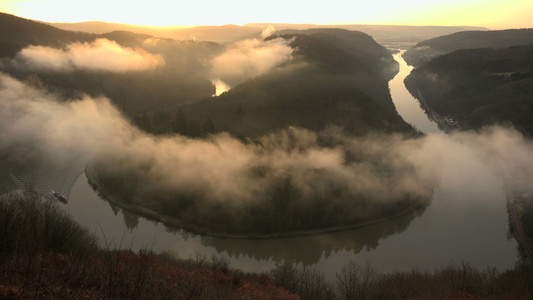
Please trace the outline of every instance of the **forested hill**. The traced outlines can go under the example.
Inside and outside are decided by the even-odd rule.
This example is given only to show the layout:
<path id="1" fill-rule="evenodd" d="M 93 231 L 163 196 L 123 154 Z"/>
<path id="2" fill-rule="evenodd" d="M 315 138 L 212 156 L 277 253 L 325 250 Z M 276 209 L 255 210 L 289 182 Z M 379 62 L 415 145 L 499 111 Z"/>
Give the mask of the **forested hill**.
<path id="1" fill-rule="evenodd" d="M 289 37 L 302 34 L 312 37 L 307 39 L 301 38 L 294 42 L 293 47 L 297 48 L 297 52 L 310 60 L 323 65 L 323 66 L 332 65 L 327 69 L 335 68 L 342 69 L 347 73 L 364 68 L 371 72 L 375 71 L 390 79 L 396 75 L 398 69 L 390 54 L 390 51 L 379 44 L 368 34 L 358 31 L 352 31 L 335 28 L 316 28 L 318 29 L 298 30 L 282 30 L 278 34 L 285 37 Z"/>
<path id="2" fill-rule="evenodd" d="M 450 115 L 455 117 L 461 128 L 466 129 L 474 129 L 493 124 L 511 124 L 517 129 L 529 136 L 533 136 L 533 45 L 518 46 L 502 49 L 469 49 L 459 50 L 436 58 L 421 67 L 414 70 L 406 79 L 406 85 L 412 94 L 422 98 L 428 109 L 443 115 Z"/>
<path id="3" fill-rule="evenodd" d="M 214 59 L 232 49 L 232 45 L 226 46 L 210 42 L 181 41 L 157 38 L 148 35 L 122 31 L 99 34 L 93 34 L 65 31 L 51 26 L 5 14 L 0 14 L 0 43 L 2 51 L 0 71 L 18 79 L 47 89 L 68 99 L 76 98 L 82 93 L 97 97 L 102 95 L 108 97 L 128 115 L 140 115 L 148 111 L 175 109 L 181 105 L 185 117 L 196 124 L 212 123 L 217 131 L 228 131 L 238 136 L 256 136 L 288 126 L 298 126 L 317 131 L 331 125 L 341 126 L 351 133 L 362 134 L 370 131 L 403 132 L 414 132 L 412 128 L 397 114 L 388 90 L 388 81 L 397 71 L 397 66 L 389 51 L 374 41 L 372 37 L 361 32 L 338 29 L 315 29 L 291 32 L 271 37 L 265 41 L 255 39 L 253 43 L 267 43 L 271 40 L 281 39 L 292 48 L 291 59 L 258 76 L 241 83 L 220 97 L 211 98 L 214 92 L 212 68 Z M 91 66 L 99 56 L 94 56 L 82 66 L 72 65 L 72 58 L 77 48 L 93 51 L 120 51 L 125 54 L 134 52 L 137 56 L 158 58 L 161 63 L 150 69 L 127 71 L 106 69 L 101 64 L 95 68 Z M 46 50 L 61 59 L 66 68 L 49 67 L 59 65 L 39 59 L 33 61 L 29 60 L 30 55 L 43 57 Z M 166 132 L 184 133 L 169 123 Z M 21 50 L 30 46 L 42 46 L 46 48 L 33 48 L 21 56 Z M 99 38 L 112 42 L 104 45 L 96 43 Z M 271 49 L 263 45 L 256 49 Z M 166 130 L 158 128 L 158 133 Z M 234 65 L 226 68 L 239 68 Z"/>
<path id="4" fill-rule="evenodd" d="M 210 42 L 178 41 L 175 40 L 155 38 L 151 36 L 124 31 L 117 31 L 100 34 L 93 34 L 61 30 L 48 25 L 6 14 L 0 13 L 0 71 L 25 82 L 29 82 L 61 95 L 66 99 L 76 98 L 81 93 L 90 95 L 94 97 L 105 96 L 109 98 L 127 114 L 137 114 L 156 109 L 162 109 L 178 104 L 202 99 L 213 95 L 213 85 L 209 78 L 209 66 L 205 62 L 223 51 L 224 46 Z M 160 62 L 156 67 L 129 71 L 113 70 L 111 66 L 126 66 L 128 57 L 139 60 L 147 57 L 153 61 L 155 57 Z M 72 57 L 80 57 L 79 53 L 98 53 L 85 60 L 82 67 L 72 65 Z M 37 48 L 33 48 L 24 55 L 20 55 L 22 50 L 31 46 L 42 46 Z M 66 68 L 52 68 L 51 66 L 66 66 Z M 54 63 L 52 59 L 59 59 L 61 63 Z M 110 59 L 104 55 L 116 55 Z M 98 39 L 107 41 L 98 43 Z M 123 63 L 118 63 L 119 58 Z M 30 56 L 36 57 L 32 60 Z"/>
<path id="5" fill-rule="evenodd" d="M 79 41 L 89 41 L 94 35 L 86 33 L 68 31 L 59 29 L 45 24 L 21 18 L 8 14 L 0 12 L 0 57 L 13 56 L 22 49 L 29 45 L 39 45 L 55 47 L 61 46 L 68 42 Z"/>
<path id="6" fill-rule="evenodd" d="M 22 49 L 29 46 L 43 46 L 57 48 L 61 48 L 70 43 L 77 42 L 91 42 L 98 38 L 105 38 L 116 42 L 123 46 L 134 47 L 140 47 L 146 39 L 151 38 L 151 35 L 133 33 L 128 31 L 115 31 L 97 34 L 75 31 L 63 30 L 44 23 L 22 18 L 12 15 L 0 12 L 0 57 L 13 57 Z"/>
<path id="7" fill-rule="evenodd" d="M 257 136 L 289 126 L 296 126 L 314 130 L 321 130 L 330 125 L 338 125 L 353 134 L 363 134 L 374 131 L 387 132 L 407 132 L 414 133 L 414 129 L 397 114 L 388 89 L 388 80 L 397 70 L 397 65 L 389 51 L 379 45 L 365 33 L 334 29 L 308 30 L 302 34 L 282 35 L 278 37 L 291 42 L 294 58 L 285 65 L 263 75 L 244 82 L 218 97 L 190 105 L 181 108 L 186 118 L 201 123 L 205 120 L 212 121 L 217 131 L 227 131 L 242 137 Z"/>
<path id="8" fill-rule="evenodd" d="M 438 37 L 425 41 L 419 43 L 414 47 L 405 52 L 403 56 L 408 63 L 416 67 L 419 67 L 433 58 L 460 49 L 483 48 L 504 48 L 513 46 L 533 44 L 533 29 L 508 29 L 510 30 L 488 31 L 465 31 Z"/>

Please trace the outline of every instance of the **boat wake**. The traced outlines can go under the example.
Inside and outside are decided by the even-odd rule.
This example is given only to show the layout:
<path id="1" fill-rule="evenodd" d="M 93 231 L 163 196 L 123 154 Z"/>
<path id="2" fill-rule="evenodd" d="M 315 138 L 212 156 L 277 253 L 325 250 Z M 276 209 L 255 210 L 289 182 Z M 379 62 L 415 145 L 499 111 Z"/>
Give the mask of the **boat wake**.
<path id="1" fill-rule="evenodd" d="M 51 166 L 41 166 L 31 170 L 9 170 L 9 176 L 11 180 L 16 187 L 18 191 L 32 191 L 46 197 L 53 197 L 62 203 L 67 204 L 70 198 L 70 194 L 75 183 L 81 174 L 83 174 L 85 166 L 85 162 L 80 162 L 71 165 L 66 168 L 59 168 Z"/>

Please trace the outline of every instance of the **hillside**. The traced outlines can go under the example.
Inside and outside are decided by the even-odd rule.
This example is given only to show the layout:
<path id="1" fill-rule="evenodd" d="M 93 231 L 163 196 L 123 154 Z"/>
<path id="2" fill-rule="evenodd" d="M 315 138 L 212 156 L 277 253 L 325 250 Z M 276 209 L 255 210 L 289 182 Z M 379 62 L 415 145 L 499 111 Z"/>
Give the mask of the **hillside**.
<path id="1" fill-rule="evenodd" d="M 512 30 L 488 31 L 465 31 L 438 37 L 428 40 L 419 43 L 411 49 L 407 50 L 403 56 L 406 61 L 411 65 L 418 67 L 435 57 L 461 49 L 484 48 L 505 48 L 513 46 L 533 44 L 533 29 L 510 29 Z"/>
<path id="2" fill-rule="evenodd" d="M 160 110 L 168 115 L 155 113 L 159 133 L 178 133 L 191 136 L 190 127 L 202 127 L 204 132 L 229 132 L 204 139 L 189 140 L 182 136 L 155 137 L 132 130 L 137 138 L 124 147 L 102 152 L 92 163 L 93 172 L 86 171 L 92 183 L 105 196 L 121 205 L 188 230 L 216 235 L 269 237 L 353 227 L 389 219 L 427 205 L 430 183 L 415 180 L 421 189 L 405 190 L 401 182 L 414 174 L 406 167 L 390 163 L 391 149 L 383 149 L 379 155 L 351 145 L 353 136 L 415 136 L 419 133 L 403 120 L 395 110 L 387 84 L 398 68 L 390 52 L 365 33 L 336 29 L 315 29 L 298 33 L 248 40 L 223 46 L 214 43 L 160 39 L 146 35 L 120 31 L 96 35 L 88 42 L 68 43 L 61 47 L 28 46 L 14 56 L 4 58 L 2 69 L 13 77 L 72 99 L 81 98 L 80 93 L 109 97 L 127 113 L 140 115 L 149 110 Z M 243 150 L 241 167 L 205 165 L 205 169 L 193 163 L 196 159 L 178 158 L 188 146 L 207 148 L 191 151 L 199 154 L 228 148 L 231 156 Z M 214 77 L 233 85 L 232 89 L 218 97 L 211 97 L 215 87 L 208 78 Z M 169 106 L 181 109 L 175 118 L 168 118 Z M 225 187 L 213 186 L 228 179 L 232 177 L 232 183 Z M 188 120 L 186 133 L 177 118 Z M 177 183 L 183 176 L 193 180 L 185 184 Z M 168 175 L 158 174 L 170 166 L 174 166 Z M 156 147 L 143 153 L 134 150 Z M 279 164 L 285 154 L 289 162 Z M 187 172 L 182 163 L 192 168 Z M 357 188 L 354 181 L 362 181 Z M 166 145 L 156 146 L 161 140 Z M 209 162 L 203 157 L 200 162 Z"/>
<path id="3" fill-rule="evenodd" d="M 196 100 L 212 96 L 214 87 L 209 78 L 209 65 L 205 63 L 225 49 L 221 45 L 210 42 L 178 41 L 170 39 L 158 39 L 148 35 L 122 31 L 94 34 L 66 31 L 47 25 L 5 14 L 0 14 L 0 71 L 18 79 L 47 89 L 52 92 L 63 95 L 67 98 L 76 98 L 82 93 L 97 97 L 102 95 L 108 97 L 127 114 L 136 114 Z M 137 70 L 121 70 L 120 68 L 143 63 L 152 61 L 155 66 Z M 106 55 L 115 55 L 114 59 L 106 58 Z M 80 61 L 81 65 L 73 65 L 75 60 Z"/>
<path id="4" fill-rule="evenodd" d="M 292 47 L 292 58 L 262 75 L 246 80 L 220 96 L 181 106 L 177 113 L 167 110 L 136 118 L 137 124 L 149 132 L 162 133 L 154 150 L 146 150 L 142 155 L 134 151 L 135 147 L 97 157 L 86 171 L 89 181 L 108 199 L 127 209 L 193 232 L 227 237 L 276 237 L 346 228 L 383 221 L 427 205 L 431 184 L 418 178 L 412 180 L 420 189 L 404 191 L 401 182 L 417 175 L 407 166 L 399 167 L 389 161 L 394 150 L 385 145 L 396 138 L 418 136 L 418 132 L 408 124 L 397 113 L 391 99 L 387 84 L 397 67 L 389 51 L 378 44 L 366 34 L 334 29 L 312 30 L 304 34 L 273 36 L 266 40 Z M 375 139 L 382 141 L 372 154 L 353 145 L 358 143 L 350 138 Z M 206 139 L 188 139 L 170 133 L 198 137 L 201 130 Z M 210 153 L 224 161 L 224 166 L 210 160 Z M 354 183 L 359 181 L 351 176 L 363 176 L 360 182 L 376 183 L 371 185 Z M 207 136 L 208 133 L 225 132 L 218 135 Z M 368 192 L 374 188 L 380 191 L 375 193 Z M 172 176 L 165 171 L 169 166 Z M 184 156 L 194 155 L 194 158 L 185 158 Z M 324 161 L 315 166 L 315 161 Z"/>
<path id="5" fill-rule="evenodd" d="M 454 116 L 462 129 L 476 129 L 486 125 L 497 124 L 511 124 L 517 129 L 529 136 L 533 136 L 533 45 L 528 46 L 518 46 L 502 49 L 470 49 L 460 50 L 438 57 L 421 67 L 414 70 L 406 79 L 405 83 L 411 93 L 416 96 L 421 97 L 428 110 L 443 116 L 449 115 Z"/>
<path id="6" fill-rule="evenodd" d="M 59 47 L 69 42 L 82 41 L 90 41 L 93 35 L 86 33 L 66 31 L 44 24 L 0 12 L 0 57 L 11 57 L 28 45 L 40 45 L 54 47 Z"/>
<path id="7" fill-rule="evenodd" d="M 364 33 L 335 29 L 313 29 L 296 34 L 278 36 L 291 42 L 294 59 L 275 71 L 244 82 L 218 97 L 181 107 L 186 118 L 202 124 L 207 118 L 213 122 L 217 131 L 228 131 L 237 136 L 247 137 L 256 136 L 290 126 L 297 126 L 316 131 L 323 129 L 329 125 L 338 125 L 353 134 L 364 134 L 370 131 L 393 132 L 415 132 L 397 113 L 388 90 L 388 81 L 397 71 L 397 66 L 389 52 Z"/>

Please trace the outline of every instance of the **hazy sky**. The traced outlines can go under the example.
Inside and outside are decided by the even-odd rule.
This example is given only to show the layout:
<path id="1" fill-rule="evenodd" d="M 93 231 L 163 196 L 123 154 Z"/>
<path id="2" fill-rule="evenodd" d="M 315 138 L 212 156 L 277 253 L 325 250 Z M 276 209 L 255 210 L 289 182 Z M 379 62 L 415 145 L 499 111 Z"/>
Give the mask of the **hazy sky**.
<path id="1" fill-rule="evenodd" d="M 53 22 L 67 22 L 100 21 L 154 26 L 193 25 L 213 25 L 234 24 L 241 25 L 254 22 L 267 23 L 357 24 L 433 25 L 466 25 L 483 26 L 492 29 L 517 28 L 533 28 L 533 22 L 533 0 L 367 0 L 363 1 L 355 0 L 277 0 L 263 1 L 241 0 L 69 0 L 0 0 L 0 11 L 31 19 Z"/>

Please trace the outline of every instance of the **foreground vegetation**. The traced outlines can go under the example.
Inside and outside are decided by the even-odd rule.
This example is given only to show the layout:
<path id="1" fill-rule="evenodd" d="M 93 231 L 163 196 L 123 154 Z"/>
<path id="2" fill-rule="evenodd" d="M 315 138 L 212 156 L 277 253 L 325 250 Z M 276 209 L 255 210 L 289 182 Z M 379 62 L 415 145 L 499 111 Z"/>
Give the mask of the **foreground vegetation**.
<path id="1" fill-rule="evenodd" d="M 298 297 L 284 289 L 276 287 L 266 275 L 256 274 L 246 274 L 236 270 L 230 270 L 227 261 L 214 257 L 208 259 L 199 255 L 189 260 L 177 260 L 168 255 L 154 253 L 148 250 L 143 250 L 136 254 L 131 251 L 100 249 L 94 236 L 80 226 L 61 210 L 53 199 L 46 199 L 34 193 L 30 192 L 25 194 L 5 194 L 0 197 L 0 299 L 209 299 L 297 299 Z"/>
<path id="2" fill-rule="evenodd" d="M 297 268 L 288 264 L 279 266 L 270 272 L 274 283 L 296 293 L 303 299 L 531 299 L 533 295 L 533 268 L 529 266 L 521 266 L 513 270 L 501 272 L 491 268 L 481 271 L 466 263 L 452 263 L 448 266 L 433 272 L 424 272 L 415 269 L 409 272 L 396 272 L 388 274 L 379 274 L 370 265 L 360 265 L 351 261 L 343 266 L 335 275 L 334 281 L 327 281 L 321 273 L 308 268 Z"/>
<path id="3" fill-rule="evenodd" d="M 61 210 L 52 199 L 45 199 L 32 192 L 24 194 L 5 194 L 0 197 L 0 299 L 267 299 L 531 299 L 533 295 L 533 267 L 524 265 L 512 270 L 501 272 L 491 268 L 481 271 L 465 263 L 454 264 L 434 272 L 422 272 L 417 270 L 387 274 L 379 274 L 369 266 L 362 266 L 350 261 L 329 281 L 322 273 L 308 268 L 298 268 L 291 264 L 281 264 L 267 274 L 249 274 L 231 269 L 226 259 L 215 257 L 208 258 L 199 254 L 187 260 L 177 260 L 167 254 L 156 254 L 146 249 L 137 253 L 125 250 L 102 250 L 98 248 L 96 239 Z"/>

